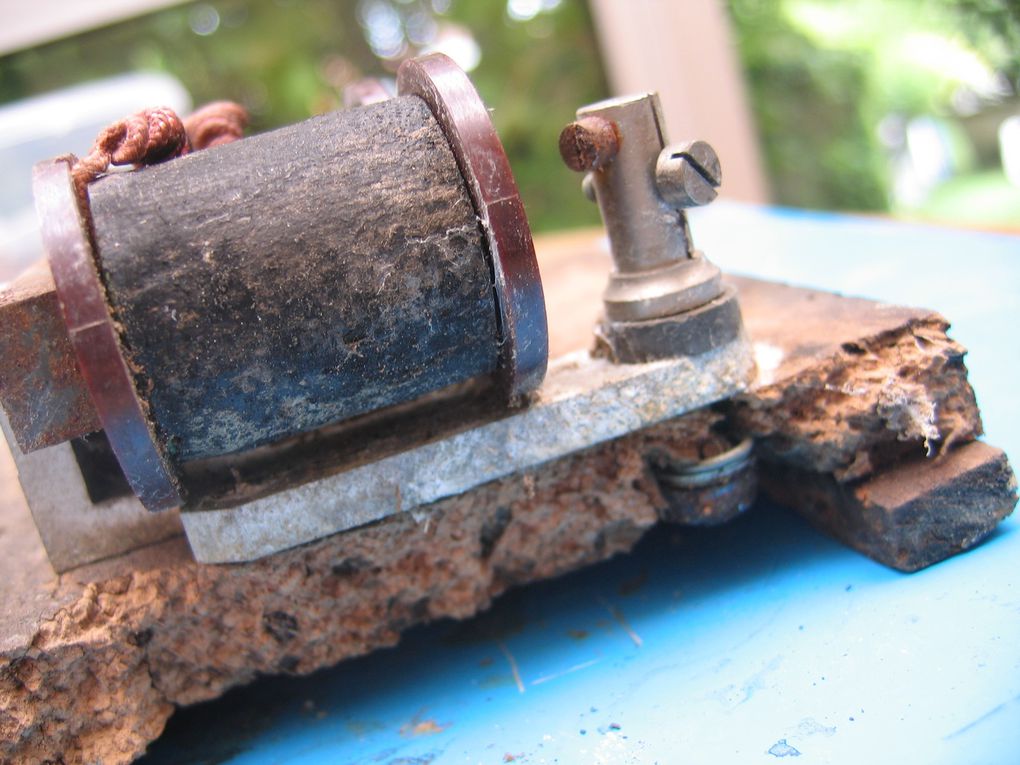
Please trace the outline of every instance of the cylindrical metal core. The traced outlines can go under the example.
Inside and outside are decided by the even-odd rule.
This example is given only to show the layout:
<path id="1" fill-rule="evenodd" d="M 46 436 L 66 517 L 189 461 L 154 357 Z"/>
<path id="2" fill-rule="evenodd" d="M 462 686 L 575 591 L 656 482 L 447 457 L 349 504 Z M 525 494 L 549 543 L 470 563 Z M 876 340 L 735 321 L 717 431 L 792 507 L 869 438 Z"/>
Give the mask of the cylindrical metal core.
<path id="1" fill-rule="evenodd" d="M 126 174 L 112 174 L 89 185 L 86 200 L 74 185 L 67 156 L 35 166 L 33 186 L 60 314 L 95 412 L 128 483 L 145 507 L 156 511 L 188 503 L 179 479 L 182 463 L 245 451 L 480 377 L 492 378 L 507 402 L 520 402 L 541 383 L 546 368 L 548 341 L 544 302 L 531 235 L 510 167 L 484 106 L 464 72 L 440 53 L 404 62 L 398 73 L 398 98 L 314 120 Z"/>
<path id="2" fill-rule="evenodd" d="M 500 358 L 500 329 L 491 266 L 475 207 L 447 137 L 423 99 L 407 95 L 350 111 L 339 112 L 135 172 L 112 174 L 89 186 L 96 258 L 128 360 L 157 431 L 172 459 L 184 461 L 238 452 L 496 371 Z"/>

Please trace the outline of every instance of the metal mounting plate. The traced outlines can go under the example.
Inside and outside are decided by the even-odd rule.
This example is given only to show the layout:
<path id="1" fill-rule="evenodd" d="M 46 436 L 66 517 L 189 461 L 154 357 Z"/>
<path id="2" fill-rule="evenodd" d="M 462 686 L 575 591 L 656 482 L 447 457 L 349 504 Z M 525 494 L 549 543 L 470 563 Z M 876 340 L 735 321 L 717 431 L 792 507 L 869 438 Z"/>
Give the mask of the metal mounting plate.
<path id="1" fill-rule="evenodd" d="M 657 361 L 646 364 L 617 365 L 580 351 L 554 360 L 535 401 L 525 409 L 448 437 L 414 446 L 400 453 L 279 492 L 233 508 L 181 512 L 181 518 L 196 558 L 202 562 L 238 562 L 250 560 L 459 494 L 493 480 L 509 476 L 721 400 L 744 390 L 755 372 L 752 352 L 744 335 L 702 356 Z"/>

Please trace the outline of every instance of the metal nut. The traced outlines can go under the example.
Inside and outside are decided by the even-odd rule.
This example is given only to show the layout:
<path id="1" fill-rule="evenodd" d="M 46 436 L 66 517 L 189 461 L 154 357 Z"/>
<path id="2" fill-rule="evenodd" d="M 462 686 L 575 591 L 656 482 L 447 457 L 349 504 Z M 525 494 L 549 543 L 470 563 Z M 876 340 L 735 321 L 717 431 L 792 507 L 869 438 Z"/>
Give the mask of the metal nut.
<path id="1" fill-rule="evenodd" d="M 664 201 L 679 208 L 687 208 L 708 204 L 717 197 L 717 189 L 721 182 L 721 169 L 718 157 L 711 145 L 704 141 L 696 141 L 668 146 L 660 153 L 656 163 L 655 175 L 657 188 Z"/>

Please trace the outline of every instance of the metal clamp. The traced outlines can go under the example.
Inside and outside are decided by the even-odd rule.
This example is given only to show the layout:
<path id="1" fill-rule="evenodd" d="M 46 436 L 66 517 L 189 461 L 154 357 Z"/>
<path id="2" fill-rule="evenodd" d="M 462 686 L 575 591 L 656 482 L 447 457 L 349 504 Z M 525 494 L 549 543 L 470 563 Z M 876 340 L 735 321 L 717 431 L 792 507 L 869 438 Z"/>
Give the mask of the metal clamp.
<path id="1" fill-rule="evenodd" d="M 466 74 L 448 57 L 441 53 L 404 61 L 397 73 L 397 94 L 418 96 L 426 102 L 448 139 L 470 193 L 488 245 L 501 331 L 501 380 L 504 390 L 511 399 L 522 397 L 538 388 L 546 372 L 548 352 L 548 332 L 544 298 L 533 242 L 522 202 L 505 153 L 485 106 Z"/>
<path id="2" fill-rule="evenodd" d="M 61 309 L 81 372 L 106 435 L 130 486 L 146 509 L 156 511 L 170 509 L 182 505 L 180 486 L 171 462 L 156 437 L 125 359 L 120 338 L 99 276 L 89 235 L 88 211 L 80 208 L 67 163 L 59 160 L 35 166 L 33 184 L 44 249 L 48 257 Z"/>
<path id="3" fill-rule="evenodd" d="M 570 169 L 586 172 L 582 189 L 598 204 L 610 241 L 614 267 L 603 296 L 605 317 L 596 332 L 612 359 L 628 363 L 668 357 L 698 355 L 736 338 L 743 326 L 734 293 L 723 285 L 719 269 L 693 247 L 684 209 L 713 201 L 722 179 L 719 160 L 711 146 L 703 141 L 668 146 L 658 95 L 645 94 L 600 102 L 577 110 L 578 120 L 565 128 L 560 137 L 560 152 Z"/>

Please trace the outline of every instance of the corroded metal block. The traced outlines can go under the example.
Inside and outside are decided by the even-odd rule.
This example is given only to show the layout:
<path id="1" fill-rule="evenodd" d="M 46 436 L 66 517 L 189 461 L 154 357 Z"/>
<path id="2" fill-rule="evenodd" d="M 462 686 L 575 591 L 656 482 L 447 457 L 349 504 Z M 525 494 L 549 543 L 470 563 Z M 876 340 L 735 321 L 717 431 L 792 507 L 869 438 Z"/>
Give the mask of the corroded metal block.
<path id="1" fill-rule="evenodd" d="M 988 535 L 1014 508 L 1018 500 L 1016 478 L 1003 450 L 976 441 L 956 448 L 936 459 L 919 457 L 901 463 L 864 480 L 842 484 L 831 475 L 802 470 L 789 465 L 771 465 L 761 473 L 763 483 L 770 494 L 792 506 L 813 524 L 862 553 L 890 567 L 907 572 L 916 571 L 974 546 Z"/>
<path id="2" fill-rule="evenodd" d="M 27 452 L 61 443 L 75 437 L 101 429 L 78 365 L 59 308 L 51 274 L 46 263 L 38 263 L 0 293 L 0 398 L 9 418 L 13 436 L 20 449 Z"/>

